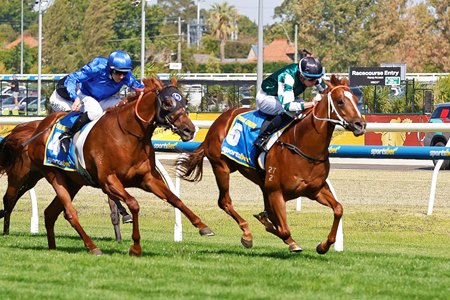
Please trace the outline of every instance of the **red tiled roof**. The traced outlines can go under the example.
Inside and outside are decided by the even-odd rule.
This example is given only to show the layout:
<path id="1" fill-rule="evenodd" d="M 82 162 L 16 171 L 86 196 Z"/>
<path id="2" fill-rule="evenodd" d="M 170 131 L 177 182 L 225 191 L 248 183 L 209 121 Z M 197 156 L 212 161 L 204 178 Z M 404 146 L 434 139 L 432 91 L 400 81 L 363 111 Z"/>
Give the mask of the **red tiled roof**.
<path id="1" fill-rule="evenodd" d="M 38 45 L 38 40 L 33 37 L 30 35 L 24 35 L 24 44 L 31 48 L 37 47 Z M 21 42 L 21 37 L 19 36 L 18 38 L 9 44 L 5 46 L 6 49 L 10 49 L 13 48 Z"/>
<path id="2" fill-rule="evenodd" d="M 271 44 L 265 47 L 263 54 L 264 61 L 270 61 L 289 62 L 289 63 L 293 62 L 292 56 L 295 54 L 295 47 L 293 44 L 289 43 L 287 39 L 278 38 L 280 39 L 274 39 Z M 290 58 L 289 53 L 291 56 Z"/>

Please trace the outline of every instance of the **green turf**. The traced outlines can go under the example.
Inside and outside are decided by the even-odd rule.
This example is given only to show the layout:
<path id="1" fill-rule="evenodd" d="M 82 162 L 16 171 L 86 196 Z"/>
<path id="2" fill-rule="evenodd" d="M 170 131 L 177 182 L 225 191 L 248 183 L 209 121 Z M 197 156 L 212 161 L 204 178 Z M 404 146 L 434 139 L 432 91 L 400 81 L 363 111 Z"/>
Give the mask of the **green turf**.
<path id="1" fill-rule="evenodd" d="M 61 216 L 56 223 L 57 251 L 48 251 L 43 220 L 43 210 L 52 198 L 53 193 L 44 182 L 38 186 L 40 225 L 40 234 L 34 235 L 29 234 L 30 206 L 27 194 L 18 204 L 11 221 L 11 235 L 0 237 L 0 299 L 448 299 L 450 294 L 450 216 L 448 194 L 443 188 L 450 176 L 443 174 L 437 194 L 435 213 L 431 216 L 426 215 L 427 178 L 431 178 L 431 172 L 411 172 L 407 177 L 404 173 L 348 170 L 334 170 L 331 175 L 332 182 L 344 207 L 344 252 L 336 252 L 332 249 L 325 255 L 319 255 L 314 251 L 317 243 L 326 238 L 331 225 L 332 214 L 330 209 L 305 199 L 300 212 L 295 211 L 295 202 L 288 203 L 288 220 L 293 236 L 304 249 L 303 253 L 290 253 L 287 247 L 276 237 L 266 232 L 252 215 L 263 208 L 258 190 L 240 177 L 233 181 L 235 207 L 248 221 L 254 237 L 254 248 L 245 250 L 240 244 L 240 230 L 233 220 L 216 206 L 217 193 L 211 174 L 205 174 L 204 182 L 197 184 L 182 183 L 182 198 L 217 234 L 213 237 L 201 237 L 183 216 L 183 242 L 173 242 L 173 208 L 153 196 L 132 190 L 141 203 L 141 232 L 143 256 L 139 258 L 127 256 L 131 243 L 131 225 L 122 225 L 124 241 L 120 243 L 114 242 L 107 204 L 102 194 L 93 189 L 83 189 L 75 202 L 82 225 L 105 255 L 98 257 L 89 255 L 78 236 Z M 5 183 L 1 178 L 3 193 Z"/>

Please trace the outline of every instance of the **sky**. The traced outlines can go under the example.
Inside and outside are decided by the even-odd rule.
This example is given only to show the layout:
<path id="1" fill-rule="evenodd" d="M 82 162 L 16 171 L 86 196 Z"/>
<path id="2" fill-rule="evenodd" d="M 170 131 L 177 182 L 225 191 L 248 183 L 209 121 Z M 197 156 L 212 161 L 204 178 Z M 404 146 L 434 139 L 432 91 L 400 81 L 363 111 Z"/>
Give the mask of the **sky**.
<path id="1" fill-rule="evenodd" d="M 227 1 L 219 0 L 200 0 L 200 9 L 209 9 L 213 4 L 226 2 L 230 5 L 234 6 L 237 10 L 239 14 L 247 16 L 251 21 L 255 21 L 256 24 L 258 20 L 258 8 L 259 0 L 225 0 Z M 263 0 L 263 20 L 264 25 L 272 24 L 276 21 L 273 18 L 274 13 L 274 9 L 276 6 L 280 6 L 283 0 Z"/>

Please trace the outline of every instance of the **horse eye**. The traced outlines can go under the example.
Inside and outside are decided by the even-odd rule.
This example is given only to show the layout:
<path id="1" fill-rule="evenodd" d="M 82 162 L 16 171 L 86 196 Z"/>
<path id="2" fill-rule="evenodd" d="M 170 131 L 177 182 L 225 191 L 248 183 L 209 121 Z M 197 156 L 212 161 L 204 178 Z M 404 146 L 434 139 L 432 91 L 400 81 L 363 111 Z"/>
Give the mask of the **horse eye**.
<path id="1" fill-rule="evenodd" d="M 343 105 L 344 103 L 343 99 L 338 99 L 337 102 L 338 105 Z"/>

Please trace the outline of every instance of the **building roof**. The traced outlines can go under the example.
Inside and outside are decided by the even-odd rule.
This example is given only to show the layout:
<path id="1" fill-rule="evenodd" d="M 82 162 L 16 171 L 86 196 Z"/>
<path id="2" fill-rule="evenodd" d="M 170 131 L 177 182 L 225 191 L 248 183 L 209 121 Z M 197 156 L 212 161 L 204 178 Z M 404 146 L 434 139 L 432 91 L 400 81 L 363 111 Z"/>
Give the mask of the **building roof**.
<path id="1" fill-rule="evenodd" d="M 272 61 L 292 63 L 294 60 L 295 48 L 294 44 L 290 43 L 287 39 L 280 38 L 274 39 L 271 43 L 264 48 L 263 57 L 266 62 Z"/>
<path id="2" fill-rule="evenodd" d="M 31 48 L 37 47 L 38 45 L 38 40 L 33 37 L 34 36 L 28 35 L 24 35 L 24 44 Z M 21 42 L 21 37 L 19 36 L 18 38 L 9 44 L 4 47 L 7 49 L 11 49 L 13 48 Z"/>

